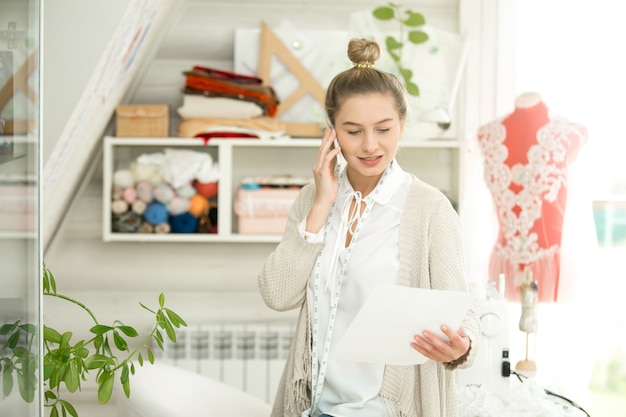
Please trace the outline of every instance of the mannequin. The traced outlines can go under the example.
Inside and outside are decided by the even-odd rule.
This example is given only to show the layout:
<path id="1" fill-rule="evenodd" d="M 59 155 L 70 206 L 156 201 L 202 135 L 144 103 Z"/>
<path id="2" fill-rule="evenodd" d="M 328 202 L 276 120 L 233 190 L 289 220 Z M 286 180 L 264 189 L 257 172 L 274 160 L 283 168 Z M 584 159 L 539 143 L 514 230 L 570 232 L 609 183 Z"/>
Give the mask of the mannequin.
<path id="1" fill-rule="evenodd" d="M 497 282 L 499 274 L 504 273 L 506 278 L 506 299 L 513 301 L 520 301 L 520 288 L 527 272 L 531 272 L 538 285 L 537 297 L 539 302 L 552 302 L 557 300 L 560 272 L 562 230 L 567 198 L 568 167 L 576 158 L 578 150 L 587 141 L 587 130 L 582 126 L 551 114 L 538 93 L 525 93 L 516 98 L 514 111 L 507 116 L 493 121 L 481 127 L 478 132 L 478 140 L 484 159 L 484 178 L 494 201 L 499 227 L 498 235 L 490 259 L 489 278 Z"/>

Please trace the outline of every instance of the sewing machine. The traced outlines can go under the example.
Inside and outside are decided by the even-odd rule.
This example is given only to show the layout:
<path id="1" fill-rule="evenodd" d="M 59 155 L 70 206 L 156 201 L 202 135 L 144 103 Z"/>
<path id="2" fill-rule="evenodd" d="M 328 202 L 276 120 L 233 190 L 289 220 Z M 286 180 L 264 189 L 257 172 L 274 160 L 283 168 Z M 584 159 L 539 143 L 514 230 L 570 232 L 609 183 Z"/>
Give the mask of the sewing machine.
<path id="1" fill-rule="evenodd" d="M 479 386 L 495 392 L 504 392 L 510 389 L 510 379 L 507 368 L 510 367 L 509 355 L 509 322 L 507 304 L 504 295 L 504 280 L 502 276 L 497 289 L 493 281 L 489 281 L 484 295 L 478 295 L 474 303 L 474 308 L 480 320 L 482 333 L 478 353 L 473 365 L 466 369 L 458 369 L 456 375 L 457 385 L 461 387 L 470 386 Z M 505 376 L 503 376 L 503 366 L 505 370 Z"/>

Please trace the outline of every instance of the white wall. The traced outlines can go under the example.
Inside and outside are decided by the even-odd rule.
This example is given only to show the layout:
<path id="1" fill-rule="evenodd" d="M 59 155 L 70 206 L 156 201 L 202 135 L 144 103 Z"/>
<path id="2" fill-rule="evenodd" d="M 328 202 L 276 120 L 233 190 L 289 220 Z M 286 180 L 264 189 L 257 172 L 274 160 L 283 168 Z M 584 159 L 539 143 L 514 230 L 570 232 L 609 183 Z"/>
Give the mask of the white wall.
<path id="1" fill-rule="evenodd" d="M 101 57 L 102 53 L 118 25 L 129 4 L 128 0 L 55 0 L 43 2 L 42 18 L 43 50 L 43 81 L 42 88 L 43 112 L 42 116 L 43 162 L 47 160 L 63 130 Z"/>

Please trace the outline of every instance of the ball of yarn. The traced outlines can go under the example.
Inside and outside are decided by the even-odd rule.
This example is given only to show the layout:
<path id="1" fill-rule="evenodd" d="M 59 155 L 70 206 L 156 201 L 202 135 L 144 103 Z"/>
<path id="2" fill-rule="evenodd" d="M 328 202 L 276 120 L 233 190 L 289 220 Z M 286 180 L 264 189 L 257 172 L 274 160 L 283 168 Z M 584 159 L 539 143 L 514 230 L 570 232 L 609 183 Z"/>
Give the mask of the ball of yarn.
<path id="1" fill-rule="evenodd" d="M 111 202 L 111 211 L 116 214 L 121 214 L 127 212 L 129 207 L 127 202 L 123 200 L 116 200 Z"/>
<path id="2" fill-rule="evenodd" d="M 166 207 L 171 215 L 178 215 L 187 212 L 189 207 L 189 201 L 190 200 L 176 196 L 166 203 Z"/>
<path id="3" fill-rule="evenodd" d="M 171 230 L 170 224 L 168 223 L 163 223 L 155 225 L 154 229 L 154 233 L 161 234 L 169 233 Z"/>
<path id="4" fill-rule="evenodd" d="M 124 188 L 134 186 L 134 178 L 133 173 L 129 170 L 125 169 L 123 170 L 119 170 L 113 173 L 113 185 Z"/>
<path id="5" fill-rule="evenodd" d="M 189 199 L 189 207 L 188 212 L 196 217 L 200 217 L 204 214 L 208 212 L 210 205 L 208 200 L 203 196 L 199 194 L 196 194 Z"/>
<path id="6" fill-rule="evenodd" d="M 191 233 L 195 232 L 198 223 L 198 219 L 189 213 L 185 213 L 170 217 L 170 224 L 172 233 Z"/>
<path id="7" fill-rule="evenodd" d="M 160 184 L 153 188 L 153 195 L 155 200 L 164 204 L 170 201 L 175 195 L 174 190 L 167 184 Z"/>
<path id="8" fill-rule="evenodd" d="M 191 183 L 188 183 L 178 188 L 177 187 L 175 191 L 178 196 L 184 198 L 184 199 L 188 199 L 190 198 L 197 193 L 196 189 L 195 188 Z"/>
<path id="9" fill-rule="evenodd" d="M 151 181 L 142 181 L 137 183 L 136 187 L 137 193 L 137 197 L 142 201 L 146 203 L 152 202 L 153 198 L 153 187 Z"/>
<path id="10" fill-rule="evenodd" d="M 125 187 L 123 194 L 123 198 L 127 203 L 132 204 L 137 198 L 137 190 L 133 187 L 127 187 L 126 189 Z"/>
<path id="11" fill-rule="evenodd" d="M 151 224 L 155 225 L 167 222 L 169 215 L 165 206 L 161 203 L 157 202 L 153 202 L 148 205 L 145 210 L 143 214 L 144 219 Z"/>
<path id="12" fill-rule="evenodd" d="M 143 215 L 146 209 L 147 205 L 144 201 L 140 200 L 136 200 L 132 205 L 131 207 L 132 211 L 138 214 Z"/>
<path id="13" fill-rule="evenodd" d="M 198 181 L 194 184 L 197 193 L 203 196 L 208 199 L 215 197 L 218 193 L 218 182 L 213 182 L 203 183 Z"/>

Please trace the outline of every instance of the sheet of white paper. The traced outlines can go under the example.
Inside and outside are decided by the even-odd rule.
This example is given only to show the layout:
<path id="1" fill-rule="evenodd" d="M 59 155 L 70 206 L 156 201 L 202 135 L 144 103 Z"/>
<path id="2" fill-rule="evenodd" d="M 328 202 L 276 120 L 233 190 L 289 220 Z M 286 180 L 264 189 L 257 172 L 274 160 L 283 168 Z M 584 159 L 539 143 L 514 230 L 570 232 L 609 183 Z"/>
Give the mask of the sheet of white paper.
<path id="1" fill-rule="evenodd" d="M 365 303 L 339 342 L 333 353 L 334 359 L 397 365 L 410 365 L 423 363 L 428 359 L 409 346 L 414 335 L 429 330 L 443 339 L 448 339 L 440 330 L 440 325 L 445 324 L 454 329 L 458 328 L 472 304 L 474 296 L 470 293 L 450 291 L 421 289 L 394 285 L 379 285 Z"/>

